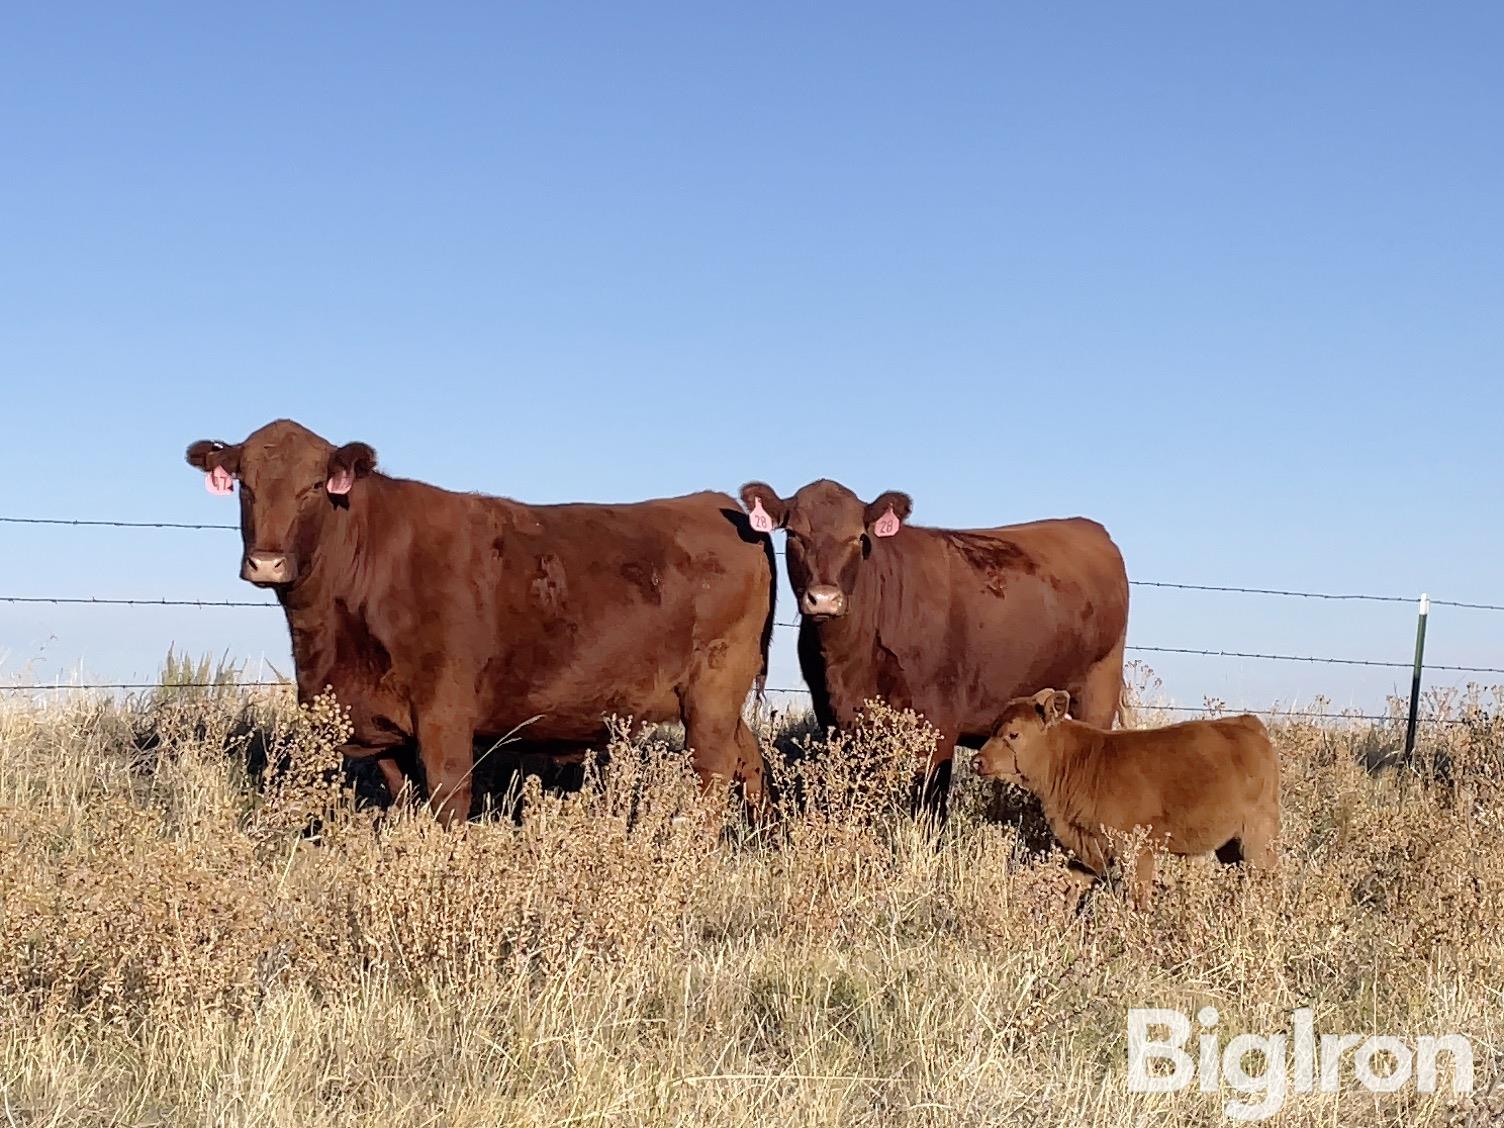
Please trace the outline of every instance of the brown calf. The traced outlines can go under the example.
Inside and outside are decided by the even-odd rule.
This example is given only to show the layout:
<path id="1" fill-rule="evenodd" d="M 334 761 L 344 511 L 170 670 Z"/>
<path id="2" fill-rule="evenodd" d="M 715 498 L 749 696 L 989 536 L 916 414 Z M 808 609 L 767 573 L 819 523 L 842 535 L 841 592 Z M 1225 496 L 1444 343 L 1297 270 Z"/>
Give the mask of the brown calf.
<path id="1" fill-rule="evenodd" d="M 1142 904 L 1152 887 L 1157 847 L 1182 856 L 1214 852 L 1224 864 L 1245 859 L 1262 869 L 1274 865 L 1280 817 L 1279 762 L 1262 722 L 1250 715 L 1193 721 L 1155 729 L 1106 731 L 1068 717 L 1069 694 L 1050 689 L 1009 702 L 973 765 L 980 776 L 1017 783 L 1039 797 L 1054 834 L 1088 868 L 1100 876 L 1113 856 L 1106 830 L 1128 832 L 1142 826 L 1149 836 L 1132 860 L 1131 879 L 1135 900 Z"/>

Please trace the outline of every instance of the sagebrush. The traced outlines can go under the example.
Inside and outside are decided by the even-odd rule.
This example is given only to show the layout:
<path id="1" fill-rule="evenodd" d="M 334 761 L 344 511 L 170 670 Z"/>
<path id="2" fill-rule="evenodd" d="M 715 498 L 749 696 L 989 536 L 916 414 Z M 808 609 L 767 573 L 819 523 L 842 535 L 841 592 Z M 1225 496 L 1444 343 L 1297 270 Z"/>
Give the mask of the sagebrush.
<path id="1" fill-rule="evenodd" d="M 0 708 L 0 1095 L 9 1123 L 297 1125 L 693 1125 L 1208 1124 L 1221 1122 L 1220 1099 L 1200 1092 L 1137 1098 L 1125 1092 L 1125 1013 L 1130 1006 L 1218 1007 L 1224 1034 L 1285 1030 L 1296 1006 L 1313 1006 L 1321 1030 L 1468 1034 L 1478 1052 L 1477 1094 L 1292 1096 L 1276 1124 L 1488 1123 L 1504 1018 L 1504 716 L 1497 691 L 1430 702 L 1424 753 L 1416 765 L 1369 771 L 1396 728 L 1273 720 L 1285 777 L 1280 871 L 1266 880 L 1197 860 L 1169 861 L 1152 907 L 1137 913 L 1111 884 L 1071 913 L 1064 858 L 1030 851 L 1028 823 L 996 816 L 1021 806 L 958 770 L 950 819 L 938 833 L 909 816 L 912 764 L 928 733 L 920 718 L 874 705 L 862 730 L 825 743 L 805 720 L 762 727 L 780 801 L 757 823 L 699 788 L 671 734 L 620 727 L 605 766 L 587 765 L 583 788 L 566 794 L 523 783 L 515 817 L 493 817 L 445 832 L 424 811 L 358 802 L 336 769 L 343 719 L 332 701 L 299 711 L 281 696 L 159 695 L 134 705 L 78 696 L 47 704 L 23 698 Z"/>

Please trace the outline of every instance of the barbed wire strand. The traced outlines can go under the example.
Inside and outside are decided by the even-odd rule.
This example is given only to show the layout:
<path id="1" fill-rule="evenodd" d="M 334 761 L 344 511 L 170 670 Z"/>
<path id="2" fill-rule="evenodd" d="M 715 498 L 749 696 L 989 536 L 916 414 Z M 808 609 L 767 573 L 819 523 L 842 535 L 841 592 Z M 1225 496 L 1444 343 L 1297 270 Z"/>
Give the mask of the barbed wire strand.
<path id="1" fill-rule="evenodd" d="M 236 681 L 232 682 L 184 682 L 165 684 L 160 682 L 43 684 L 0 686 L 0 692 L 18 693 L 41 692 L 59 692 L 101 690 L 148 690 L 164 692 L 207 689 L 236 689 L 292 687 L 292 683 L 276 681 Z"/>
<path id="2" fill-rule="evenodd" d="M 0 516 L 0 523 L 39 526 L 103 527 L 122 528 L 193 530 L 224 530 L 237 531 L 240 526 L 231 524 L 171 522 L 147 522 L 89 519 L 39 518 Z"/>
<path id="3" fill-rule="evenodd" d="M 1361 601 L 1394 604 L 1416 604 L 1417 598 L 1413 596 L 1385 595 L 1362 593 L 1334 593 L 1227 585 L 1216 585 L 1154 580 L 1131 580 L 1130 585 L 1136 587 L 1232 594 L 1239 594 L 1332 601 Z M 238 531 L 240 526 L 233 524 L 147 521 L 125 521 L 97 519 L 44 518 L 0 516 L 0 523 L 37 526 L 96 527 L 147 529 Z M 1459 609 L 1504 612 L 1504 604 L 1458 601 L 1437 598 L 1429 600 L 1432 605 Z M 775 549 L 776 555 L 785 556 L 785 550 Z"/>
<path id="4" fill-rule="evenodd" d="M 268 688 L 293 688 L 292 683 L 280 681 L 200 682 L 166 684 L 149 682 L 12 685 L 0 686 L 0 693 L 75 692 L 109 690 L 151 691 L 164 693 L 181 691 Z M 1279 719 L 1314 719 L 1401 723 L 1404 719 L 1394 715 L 1363 713 L 1218 707 L 1157 705 L 1144 707 L 1149 711 L 1207 714 L 1231 716 L 1247 713 Z M 1427 725 L 1463 725 L 1470 722 L 1464 718 L 1421 717 L 1419 723 Z M 764 693 L 792 696 L 811 696 L 808 688 L 770 687 Z"/>
<path id="5" fill-rule="evenodd" d="M 1129 652 L 1335 665 L 1390 669 L 1411 669 L 1413 664 L 1405 661 L 1362 659 L 1325 656 L 1279 654 L 1184 647 L 1130 645 L 1125 648 Z M 254 601 L 88 597 L 0 596 L 0 603 L 25 604 L 104 606 L 133 606 L 215 608 L 278 608 L 278 604 L 266 601 Z M 1487 667 L 1427 663 L 1424 669 L 1439 672 L 1504 675 L 1504 667 Z M 777 621 L 773 626 L 784 629 L 798 629 L 799 622 Z"/>
<path id="6" fill-rule="evenodd" d="M 1153 705 L 1141 707 L 1151 713 L 1156 710 L 1165 712 L 1211 714 L 1226 716 L 1235 716 L 1246 713 L 1277 718 L 1301 718 L 1403 723 L 1405 718 L 1386 714 L 1316 711 L 1291 711 L 1267 708 L 1262 709 L 1203 706 L 1184 706 Z M 1458 725 L 1470 723 L 1464 718 L 1420 717 L 1418 723 L 1437 725 Z M 770 688 L 764 692 L 788 695 L 811 696 L 807 688 Z"/>
<path id="7" fill-rule="evenodd" d="M 259 601 L 168 599 L 93 597 L 8 596 L 2 596 L 0 603 L 23 604 L 130 606 L 217 608 L 264 608 L 275 609 L 280 606 L 275 602 Z"/>
<path id="8" fill-rule="evenodd" d="M 1210 657 L 1234 658 L 1402 669 L 1411 669 L 1414 663 L 1399 661 L 1356 659 L 1316 656 L 1306 656 L 1176 647 L 1129 645 L 1126 651 Z M 1424 668 L 1428 670 L 1490 674 L 1504 674 L 1504 668 L 1477 667 L 1428 664 Z M 774 627 L 796 629 L 801 625 L 797 622 L 777 621 Z"/>
<path id="9" fill-rule="evenodd" d="M 1413 662 L 1339 658 L 1335 657 L 1290 655 L 1177 647 L 1143 646 L 1126 646 L 1127 651 L 1213 657 L 1219 657 L 1400 669 L 1413 669 Z M 1504 674 L 1504 668 L 1479 667 L 1425 663 L 1423 668 L 1427 671 L 1438 671 L 1492 674 Z"/>

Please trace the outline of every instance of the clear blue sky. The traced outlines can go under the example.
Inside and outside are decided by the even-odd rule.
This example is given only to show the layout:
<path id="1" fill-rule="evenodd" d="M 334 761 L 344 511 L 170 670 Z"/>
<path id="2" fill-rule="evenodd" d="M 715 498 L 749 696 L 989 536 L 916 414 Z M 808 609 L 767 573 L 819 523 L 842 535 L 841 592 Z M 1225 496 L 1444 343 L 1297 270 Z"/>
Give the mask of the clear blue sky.
<path id="1" fill-rule="evenodd" d="M 1500 449 L 1504 407 L 1504 9 L 1489 4 L 535 5 L 8 5 L 0 29 L 0 515 L 233 521 L 181 460 L 190 439 L 237 439 L 274 416 L 293 416 L 336 440 L 366 439 L 394 473 L 531 500 L 634 499 L 765 478 L 786 492 L 823 475 L 867 493 L 908 489 L 920 523 L 982 525 L 1081 512 L 1109 525 L 1137 578 L 1503 600 Z M 263 612 L 0 608 L 0 677 L 150 676 L 168 645 L 286 661 L 281 620 Z M 234 534 L 0 529 L 0 594 L 259 597 L 237 580 Z M 1414 626 L 1411 610 L 1140 591 L 1131 642 L 1407 660 Z M 1404 674 L 1207 659 L 1151 660 L 1180 700 L 1377 702 Z M 1436 662 L 1504 667 L 1504 614 L 1437 612 L 1429 652 Z M 783 639 L 774 680 L 798 677 Z"/>

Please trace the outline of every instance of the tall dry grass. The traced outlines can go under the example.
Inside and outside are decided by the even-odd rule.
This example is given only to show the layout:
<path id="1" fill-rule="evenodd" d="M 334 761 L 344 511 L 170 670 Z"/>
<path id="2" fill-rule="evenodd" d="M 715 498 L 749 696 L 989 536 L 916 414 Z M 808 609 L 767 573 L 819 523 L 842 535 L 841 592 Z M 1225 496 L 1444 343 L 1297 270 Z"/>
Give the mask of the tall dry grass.
<path id="1" fill-rule="evenodd" d="M 1254 879 L 1198 861 L 1170 861 L 1153 907 L 1137 914 L 1111 886 L 1068 913 L 1063 859 L 1027 855 L 1013 826 L 989 821 L 992 793 L 961 771 L 949 825 L 934 837 L 907 816 L 909 767 L 925 733 L 917 718 L 879 709 L 861 733 L 781 759 L 782 809 L 754 828 L 701 799 L 681 756 L 661 734 L 618 737 L 608 767 L 574 795 L 524 789 L 521 820 L 492 819 L 446 833 L 424 813 L 358 806 L 332 769 L 343 721 L 328 703 L 302 714 L 280 699 L 214 695 L 122 705 L 84 698 L 0 705 L 0 1121 L 28 1125 L 686 1125 L 1217 1124 L 1223 1098 L 1198 1092 L 1135 1097 L 1124 1090 L 1127 1008 L 1217 1006 L 1223 1034 L 1288 1030 L 1292 1008 L 1311 1005 L 1321 1031 L 1468 1034 L 1477 1050 L 1479 1095 L 1292 1096 L 1276 1124 L 1488 1123 L 1504 1023 L 1499 994 L 1504 978 L 1504 721 L 1497 692 L 1431 703 L 1460 724 L 1427 729 L 1426 772 L 1364 770 L 1395 730 L 1284 721 L 1273 725 L 1285 768 L 1285 831 L 1279 875 Z M 269 768 L 254 781 L 241 751 L 253 727 Z"/>

